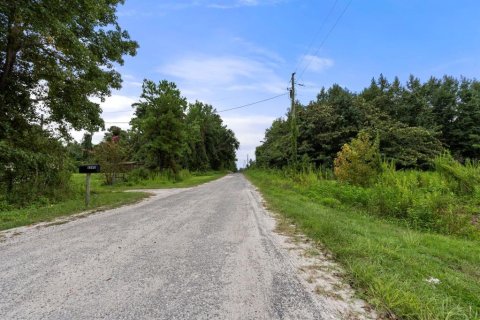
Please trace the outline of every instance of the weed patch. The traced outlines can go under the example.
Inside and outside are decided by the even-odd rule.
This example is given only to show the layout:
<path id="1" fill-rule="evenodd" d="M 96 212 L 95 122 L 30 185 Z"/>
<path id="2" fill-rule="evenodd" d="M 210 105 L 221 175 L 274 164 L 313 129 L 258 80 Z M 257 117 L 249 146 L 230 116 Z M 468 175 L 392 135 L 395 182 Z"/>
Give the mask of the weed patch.
<path id="1" fill-rule="evenodd" d="M 480 242 L 474 238 L 449 235 L 450 229 L 443 234 L 429 231 L 424 227 L 414 228 L 408 220 L 402 220 L 389 216 L 379 218 L 379 212 L 372 214 L 366 210 L 375 199 L 377 190 L 371 189 L 357 189 L 331 181 L 317 182 L 311 186 L 293 182 L 293 190 L 284 188 L 284 184 L 292 184 L 291 180 L 280 172 L 256 170 L 247 170 L 246 175 L 262 192 L 271 209 L 279 213 L 287 220 L 293 221 L 300 231 L 315 241 L 322 243 L 338 262 L 342 264 L 347 273 L 348 280 L 356 288 L 359 295 L 387 315 L 394 314 L 402 319 L 480 319 Z M 429 208 L 430 203 L 439 199 L 426 199 L 424 204 L 411 202 L 413 206 L 406 205 L 414 196 L 409 196 L 410 191 L 405 187 L 405 194 L 401 195 L 394 194 L 396 201 L 384 201 L 389 208 L 395 208 L 392 202 L 398 204 L 397 212 L 402 215 L 421 216 L 422 205 Z M 414 185 L 430 190 L 441 192 L 449 188 L 445 185 L 435 185 L 432 180 L 444 180 L 435 173 L 428 173 L 424 176 L 409 172 L 404 172 L 398 178 L 398 187 L 404 187 L 415 176 L 417 181 Z M 328 198 L 334 198 L 341 202 L 340 207 L 331 206 L 328 199 L 326 205 L 320 202 L 320 191 L 325 192 Z M 450 206 L 440 203 L 437 210 L 454 210 L 455 206 Z M 359 195 L 365 196 L 368 200 L 353 202 Z M 419 221 L 429 221 L 423 217 L 419 217 Z"/>

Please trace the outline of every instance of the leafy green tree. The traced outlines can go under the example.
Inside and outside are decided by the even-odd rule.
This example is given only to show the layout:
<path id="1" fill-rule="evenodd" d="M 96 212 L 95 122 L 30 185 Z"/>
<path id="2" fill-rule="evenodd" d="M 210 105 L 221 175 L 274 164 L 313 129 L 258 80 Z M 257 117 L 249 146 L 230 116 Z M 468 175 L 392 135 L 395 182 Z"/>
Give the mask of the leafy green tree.
<path id="1" fill-rule="evenodd" d="M 444 149 L 440 141 L 428 130 L 422 127 L 407 127 L 401 124 L 398 124 L 386 129 L 380 133 L 381 140 L 380 145 L 381 153 L 387 161 L 394 162 L 397 168 L 415 168 L 428 169 L 433 167 L 433 162 L 434 158 L 441 154 Z"/>
<path id="2" fill-rule="evenodd" d="M 352 139 L 350 143 L 344 145 L 334 161 L 334 172 L 337 179 L 361 186 L 367 186 L 374 182 L 376 178 L 381 171 L 381 159 L 379 149 L 379 143 L 378 139 L 372 141 L 370 135 L 365 131 L 361 131 L 356 138 Z"/>
<path id="3" fill-rule="evenodd" d="M 161 81 L 157 84 L 149 80 L 144 80 L 140 101 L 134 104 L 135 109 L 135 116 L 131 121 L 132 129 L 138 136 L 139 141 L 137 153 L 137 157 L 144 159 L 147 166 L 152 169 L 170 169 L 176 174 L 187 146 L 186 134 L 185 111 L 187 107 L 187 102 L 173 82 L 169 82 L 165 80 Z"/>
<path id="4" fill-rule="evenodd" d="M 397 77 L 391 83 L 381 74 L 378 80 L 372 79 L 371 84 L 358 95 L 336 85 L 328 89 L 322 88 L 316 99 L 304 107 L 298 105 L 298 120 L 299 126 L 298 149 L 299 157 L 320 166 L 332 166 L 334 158 L 343 145 L 352 139 L 363 129 L 372 136 L 379 136 L 381 154 L 388 160 L 394 161 L 399 168 L 418 168 L 427 169 L 432 167 L 432 160 L 446 148 L 459 160 L 480 159 L 480 85 L 478 81 L 462 79 L 459 81 L 451 77 L 445 77 L 441 79 L 432 78 L 424 84 L 412 75 L 403 86 Z M 287 162 L 289 150 L 287 141 L 289 130 L 276 121 L 266 133 L 264 143 L 257 148 L 257 165 L 281 167 Z"/>
<path id="5" fill-rule="evenodd" d="M 0 140 L 11 136 L 33 123 L 38 123 L 42 115 L 44 124 L 55 123 L 61 133 L 68 136 L 68 129 L 73 128 L 77 130 L 84 129 L 95 131 L 103 126 L 99 104 L 89 99 L 93 97 L 103 98 L 110 93 L 111 88 L 119 89 L 121 85 L 121 75 L 113 69 L 116 64 L 123 64 L 123 54 L 135 55 L 138 44 L 130 39 L 128 33 L 119 26 L 116 15 L 116 8 L 123 0 L 99 1 L 92 0 L 76 1 L 45 0 L 33 1 L 10 0 L 0 1 Z"/>
<path id="6" fill-rule="evenodd" d="M 77 166 L 82 162 L 83 158 L 83 149 L 81 145 L 81 144 L 74 140 L 67 143 L 66 147 L 68 154 L 69 157 L 75 164 Z"/>
<path id="7" fill-rule="evenodd" d="M 291 143 L 290 136 L 290 127 L 289 122 L 279 117 L 278 119 L 274 120 L 271 127 L 266 130 L 264 140 L 262 144 L 256 148 L 256 164 L 260 167 L 273 167 L 280 168 L 287 165 L 290 158 L 291 151 L 290 144 Z"/>
<path id="8" fill-rule="evenodd" d="M 70 129 L 93 131 L 103 128 L 103 121 L 100 117 L 100 106 L 90 98 L 102 99 L 121 86 L 121 76 L 113 67 L 123 63 L 123 54 L 134 55 L 138 46 L 118 24 L 115 10 L 122 0 L 100 1 L 89 0 L 75 1 L 41 0 L 34 1 L 10 0 L 0 2 L 0 141 L 2 156 L 0 160 L 1 173 L 0 188 L 7 193 L 9 199 L 20 194 L 19 189 L 26 190 L 34 197 L 38 194 L 54 196 L 64 183 L 63 179 L 66 166 L 66 151 L 59 138 L 68 138 Z"/>
<path id="9" fill-rule="evenodd" d="M 8 202 L 12 204 L 21 206 L 26 205 L 40 198 L 50 199 L 55 200 L 67 195 L 69 191 L 69 178 L 72 171 L 71 162 L 68 156 L 66 149 L 59 140 L 38 126 L 30 126 L 28 130 L 22 131 L 22 136 L 18 137 L 14 146 L 9 140 L 0 140 L 0 202 L 3 198 Z"/>
<path id="10" fill-rule="evenodd" d="M 80 144 L 82 148 L 83 155 L 82 156 L 82 161 L 84 162 L 88 162 L 91 160 L 93 152 L 93 144 L 92 140 L 93 138 L 93 134 L 91 133 L 84 133 L 83 137 Z"/>
<path id="11" fill-rule="evenodd" d="M 189 150 L 186 156 L 187 168 L 195 170 L 203 170 L 210 169 L 219 170 L 226 169 L 236 171 L 236 162 L 235 152 L 239 147 L 239 141 L 235 138 L 234 133 L 225 126 L 221 118 L 214 110 L 212 106 L 197 101 L 189 105 L 186 117 Z"/>
<path id="12" fill-rule="evenodd" d="M 119 141 L 115 139 L 105 140 L 95 146 L 94 150 L 94 154 L 96 162 L 101 165 L 101 170 L 105 178 L 105 183 L 108 185 L 113 185 L 116 181 L 118 174 L 122 172 L 122 168 L 121 164 L 126 158 L 126 151 L 119 142 Z"/>
<path id="13" fill-rule="evenodd" d="M 480 160 L 480 82 L 462 79 L 459 86 L 456 113 L 455 118 L 451 124 L 451 129 L 449 132 L 451 139 L 449 147 L 453 154 L 459 159 L 463 161 L 465 158 Z"/>

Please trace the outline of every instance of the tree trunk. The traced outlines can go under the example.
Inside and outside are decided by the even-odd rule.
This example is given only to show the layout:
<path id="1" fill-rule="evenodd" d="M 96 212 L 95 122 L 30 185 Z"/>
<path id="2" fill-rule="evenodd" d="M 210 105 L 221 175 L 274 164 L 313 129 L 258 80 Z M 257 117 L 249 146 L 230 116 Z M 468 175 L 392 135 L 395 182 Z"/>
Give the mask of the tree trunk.
<path id="1" fill-rule="evenodd" d="M 18 23 L 16 15 L 17 8 L 13 7 L 10 12 L 8 19 L 7 44 L 5 55 L 5 60 L 4 64 L 1 69 L 3 71 L 0 75 L 0 92 L 4 90 L 8 82 L 8 80 L 13 70 L 16 60 L 17 55 L 20 47 L 19 42 L 19 37 L 21 33 L 21 29 Z"/>

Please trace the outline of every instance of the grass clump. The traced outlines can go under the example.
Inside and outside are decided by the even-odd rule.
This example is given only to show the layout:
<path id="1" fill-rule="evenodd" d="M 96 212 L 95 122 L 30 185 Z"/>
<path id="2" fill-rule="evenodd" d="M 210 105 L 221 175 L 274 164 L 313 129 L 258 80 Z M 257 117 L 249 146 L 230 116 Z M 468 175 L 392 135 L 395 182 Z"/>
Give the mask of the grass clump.
<path id="1" fill-rule="evenodd" d="M 357 187 L 335 181 L 318 179 L 315 183 L 305 184 L 292 180 L 280 171 L 251 169 L 246 172 L 247 177 L 260 189 L 271 208 L 293 223 L 310 238 L 322 243 L 345 268 L 349 279 L 361 296 L 386 314 L 393 314 L 402 319 L 480 319 L 480 241 L 472 237 L 450 234 L 451 230 L 431 232 L 425 227 L 414 227 L 409 221 L 415 217 L 422 221 L 429 221 L 420 210 L 424 205 L 427 212 L 432 210 L 437 194 L 452 192 L 451 187 L 438 172 L 417 173 L 413 172 L 399 172 L 396 178 L 368 188 Z M 379 219 L 379 211 L 373 212 L 372 207 L 378 202 L 377 197 L 382 187 L 388 187 L 390 191 L 384 200 L 387 210 L 395 209 L 399 217 L 388 215 L 386 210 Z M 424 189 L 419 191 L 421 200 L 416 200 L 414 190 L 420 186 Z M 403 190 L 403 195 L 397 195 L 394 190 Z M 433 198 L 428 198 L 428 192 L 433 192 Z M 439 203 L 439 207 L 445 210 L 445 204 Z"/>

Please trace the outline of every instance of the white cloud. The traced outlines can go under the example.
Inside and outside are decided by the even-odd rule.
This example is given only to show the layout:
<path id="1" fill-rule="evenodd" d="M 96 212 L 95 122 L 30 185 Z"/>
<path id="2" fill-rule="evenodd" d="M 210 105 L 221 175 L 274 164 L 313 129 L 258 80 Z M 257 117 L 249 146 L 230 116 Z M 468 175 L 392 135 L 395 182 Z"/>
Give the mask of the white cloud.
<path id="1" fill-rule="evenodd" d="M 202 93 L 207 95 L 217 93 L 222 90 L 229 91 L 240 91 L 260 92 L 270 94 L 278 94 L 283 92 L 287 82 L 278 76 L 274 68 L 254 58 L 235 56 L 212 57 L 205 56 L 201 57 L 187 57 L 165 65 L 157 70 L 167 76 L 176 78 L 177 82 L 184 93 L 189 92 Z M 202 97 L 191 97 L 194 99 L 202 99 Z"/>
<path id="2" fill-rule="evenodd" d="M 315 72 L 322 72 L 334 66 L 334 62 L 332 59 L 320 57 L 313 55 L 304 55 L 301 59 L 301 64 L 299 69 L 303 69 L 307 68 L 307 70 Z"/>
<path id="3" fill-rule="evenodd" d="M 123 129 L 127 129 L 130 127 L 129 122 L 133 116 L 134 110 L 131 105 L 139 100 L 135 97 L 134 97 L 117 94 L 113 94 L 112 96 L 106 98 L 104 102 L 102 102 L 98 99 L 92 99 L 93 102 L 99 103 L 103 111 L 102 116 L 105 122 L 105 128 L 109 128 L 111 126 L 117 126 Z M 105 131 L 103 131 L 94 133 L 93 142 L 97 143 L 101 141 L 104 135 Z M 75 140 L 80 141 L 83 137 L 84 131 L 73 131 L 71 134 Z"/>
<path id="4" fill-rule="evenodd" d="M 162 12 L 176 10 L 181 10 L 198 7 L 205 7 L 215 9 L 231 9 L 245 7 L 252 7 L 274 5 L 287 1 L 285 0 L 218 0 L 214 1 L 210 0 L 163 0 L 163 2 L 156 7 L 162 11 Z M 126 11 L 121 13 L 124 15 L 133 15 L 134 13 Z"/>
<path id="5" fill-rule="evenodd" d="M 270 127 L 275 118 L 267 116 L 225 116 L 221 118 L 227 126 L 234 131 L 236 136 L 240 143 L 240 147 L 237 152 L 238 166 L 243 167 L 248 155 L 249 159 L 255 159 L 255 149 L 264 138 L 265 130 Z"/>
<path id="6" fill-rule="evenodd" d="M 283 0 L 239 0 L 233 1 L 229 0 L 231 1 L 218 1 L 217 3 L 209 4 L 208 7 L 218 9 L 229 9 L 243 7 L 254 7 L 256 6 L 275 5 L 285 1 Z"/>
<path id="7" fill-rule="evenodd" d="M 267 62 L 274 65 L 277 64 L 285 63 L 285 60 L 277 53 L 248 41 L 240 37 L 233 37 L 232 41 L 234 45 L 238 45 L 241 47 L 241 51 L 248 54 L 253 54 L 257 56 L 263 60 L 261 61 Z"/>

